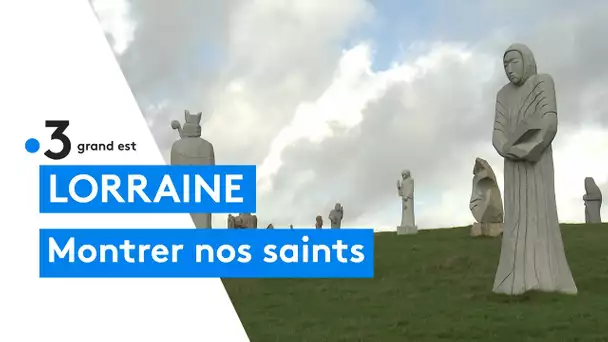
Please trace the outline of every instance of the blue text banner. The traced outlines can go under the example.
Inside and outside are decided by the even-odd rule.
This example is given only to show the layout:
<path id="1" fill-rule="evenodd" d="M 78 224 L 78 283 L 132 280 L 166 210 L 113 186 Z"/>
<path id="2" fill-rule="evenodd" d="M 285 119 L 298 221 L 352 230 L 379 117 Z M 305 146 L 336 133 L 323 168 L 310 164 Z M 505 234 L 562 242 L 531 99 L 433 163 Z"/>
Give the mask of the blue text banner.
<path id="1" fill-rule="evenodd" d="M 40 229 L 40 278 L 181 278 L 206 277 L 235 278 L 372 278 L 374 274 L 374 233 L 372 229 L 340 229 L 332 230 L 302 229 L 78 229 Z"/>
<path id="2" fill-rule="evenodd" d="M 252 213 L 256 212 L 256 167 L 252 165 L 237 166 L 233 165 L 202 166 L 144 165 L 40 165 L 40 213 Z"/>

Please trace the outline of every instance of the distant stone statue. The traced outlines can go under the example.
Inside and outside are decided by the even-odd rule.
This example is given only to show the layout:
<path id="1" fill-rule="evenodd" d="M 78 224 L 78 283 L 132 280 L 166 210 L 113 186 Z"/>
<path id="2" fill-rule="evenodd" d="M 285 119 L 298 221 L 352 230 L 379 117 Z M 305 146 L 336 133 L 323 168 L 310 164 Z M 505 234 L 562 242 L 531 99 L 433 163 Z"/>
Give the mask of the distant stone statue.
<path id="1" fill-rule="evenodd" d="M 274 227 L 272 223 L 270 223 L 267 227 L 267 229 L 274 229 Z"/>
<path id="2" fill-rule="evenodd" d="M 583 197 L 584 202 L 585 206 L 585 223 L 601 223 L 601 216 L 602 194 L 600 188 L 596 184 L 592 177 L 586 177 L 584 182 L 585 186 L 586 193 Z"/>
<path id="3" fill-rule="evenodd" d="M 341 204 L 340 203 L 336 203 L 334 209 L 330 211 L 329 217 L 332 230 L 333 229 L 340 229 L 341 227 L 341 222 L 343 218 L 343 208 Z"/>
<path id="4" fill-rule="evenodd" d="M 559 225 L 555 198 L 554 177 L 554 167 L 551 144 L 557 132 L 558 123 L 555 88 L 552 77 L 547 74 L 538 74 L 534 56 L 529 48 L 521 44 L 512 44 L 503 55 L 503 65 L 510 82 L 498 91 L 492 141 L 495 149 L 504 159 L 504 228 L 500 258 L 493 288 L 494 293 L 516 295 L 531 290 L 576 294 L 577 290 L 566 257 Z"/>
<path id="5" fill-rule="evenodd" d="M 412 234 L 417 234 L 417 227 L 415 223 L 414 206 L 414 181 L 409 170 L 404 170 L 401 174 L 401 179 L 397 181 L 398 194 L 402 200 L 402 213 L 401 224 L 397 228 L 397 235 Z"/>
<path id="6" fill-rule="evenodd" d="M 501 195 L 493 170 L 487 161 L 481 158 L 476 158 L 473 173 L 474 174 L 471 198 L 469 207 L 474 217 L 477 221 L 471 228 L 471 236 L 490 236 L 494 237 L 500 235 L 503 229 L 503 207 Z"/>
<path id="7" fill-rule="evenodd" d="M 185 114 L 185 121 L 183 126 L 176 120 L 171 121 L 171 127 L 179 132 L 180 139 L 174 142 L 171 151 L 171 165 L 215 165 L 215 157 L 213 145 L 209 142 L 201 137 L 201 128 L 200 121 L 203 113 L 192 115 L 186 109 Z M 212 217 L 211 213 L 192 213 L 191 216 L 196 228 L 212 228 Z"/>
<path id="8" fill-rule="evenodd" d="M 290 224 L 290 229 L 294 229 L 293 225 Z"/>
<path id="9" fill-rule="evenodd" d="M 227 228 L 230 229 L 234 229 L 235 227 L 235 217 L 231 214 L 228 215 L 227 224 Z"/>
<path id="10" fill-rule="evenodd" d="M 322 229 L 323 225 L 323 221 L 322 216 L 318 215 L 316 218 L 315 228 L 318 229 Z"/>
<path id="11" fill-rule="evenodd" d="M 240 229 L 256 229 L 257 227 L 257 217 L 258 216 L 247 213 L 242 213 L 235 217 L 234 218 L 234 224 L 235 228 Z"/>

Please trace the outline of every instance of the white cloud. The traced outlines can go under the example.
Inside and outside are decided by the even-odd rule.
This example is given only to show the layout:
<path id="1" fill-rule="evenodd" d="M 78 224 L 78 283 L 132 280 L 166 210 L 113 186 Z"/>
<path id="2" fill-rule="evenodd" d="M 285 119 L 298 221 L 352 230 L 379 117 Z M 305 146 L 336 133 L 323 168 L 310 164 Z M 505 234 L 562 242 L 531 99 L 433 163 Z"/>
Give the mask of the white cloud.
<path id="1" fill-rule="evenodd" d="M 151 105 L 143 104 L 144 112 L 161 149 L 167 152 L 176 135 L 169 128 L 170 119 L 181 119 L 184 106 L 208 108 L 204 115 L 203 136 L 215 144 L 218 163 L 258 163 L 259 189 L 258 202 L 260 227 L 272 221 L 276 227 L 293 225 L 312 226 L 316 214 L 328 212 L 337 200 L 346 208 L 345 225 L 393 229 L 399 220 L 399 200 L 394 189 L 394 179 L 402 168 L 411 168 L 417 181 L 417 220 L 422 228 L 471 224 L 473 219 L 468 208 L 474 157 L 487 158 L 502 183 L 502 161 L 490 144 L 495 92 L 506 82 L 500 61 L 504 49 L 513 41 L 527 41 L 536 54 L 539 70 L 553 74 L 557 84 L 560 130 L 554 146 L 558 210 L 562 221 L 580 221 L 583 216 L 582 193 L 584 176 L 594 176 L 598 184 L 608 183 L 608 162 L 604 162 L 608 143 L 604 122 L 608 113 L 602 101 L 608 93 L 608 68 L 603 57 L 608 50 L 597 46 L 597 40 L 587 39 L 593 35 L 602 36 L 604 25 L 598 12 L 608 13 L 608 6 L 588 6 L 579 10 L 552 8 L 553 17 L 561 20 L 539 20 L 519 32 L 520 21 L 494 27 L 480 40 L 463 42 L 421 41 L 401 52 L 406 59 L 396 61 L 385 70 L 375 71 L 371 68 L 376 57 L 371 47 L 376 43 L 361 39 L 344 52 L 342 46 L 355 27 L 381 15 L 366 1 L 268 1 L 230 2 L 230 6 L 218 10 L 217 34 L 225 38 L 219 48 L 226 58 L 209 78 L 192 76 L 180 82 L 178 89 L 201 89 L 197 92 L 170 92 Z M 167 69 L 146 65 L 146 55 L 136 56 L 139 48 L 147 55 L 162 48 L 162 42 L 156 42 L 152 34 L 159 34 L 164 27 L 147 21 L 147 29 L 138 38 L 141 44 L 151 41 L 160 46 L 146 45 L 129 52 L 137 63 L 122 65 L 139 81 L 131 83 L 137 98 L 154 98 L 153 84 L 176 83 L 176 73 L 197 69 L 196 59 L 165 58 L 175 62 Z M 185 26 L 162 38 L 171 41 L 172 55 L 191 53 L 197 39 L 190 26 Z M 103 22 L 122 17 L 124 9 L 97 11 Z M 165 18 L 165 22 L 197 20 L 195 12 L 192 18 L 183 18 L 189 11 L 184 9 L 174 13 L 177 18 Z M 112 35 L 121 36 L 120 24 L 104 25 Z M 215 215 L 214 226 L 225 225 L 225 215 Z M 180 45 L 181 36 L 188 36 L 188 41 Z"/>
<path id="2" fill-rule="evenodd" d="M 99 18 L 104 18 L 100 22 L 106 34 L 110 36 L 112 41 L 112 47 L 116 54 L 120 55 L 125 51 L 132 41 L 134 36 L 135 25 L 129 16 L 130 4 L 127 0 L 91 0 L 91 4 L 93 7 Z"/>

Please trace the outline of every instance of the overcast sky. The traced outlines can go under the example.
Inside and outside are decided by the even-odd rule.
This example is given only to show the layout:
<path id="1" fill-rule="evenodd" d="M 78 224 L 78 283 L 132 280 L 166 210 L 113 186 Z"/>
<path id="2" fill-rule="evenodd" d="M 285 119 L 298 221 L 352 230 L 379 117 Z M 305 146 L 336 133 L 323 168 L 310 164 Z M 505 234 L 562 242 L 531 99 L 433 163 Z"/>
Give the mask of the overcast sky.
<path id="1" fill-rule="evenodd" d="M 203 137 L 214 145 L 217 164 L 258 164 L 258 209 L 259 225 L 312 227 L 319 213 L 329 225 L 327 216 L 337 200 L 345 207 L 344 227 L 370 227 L 392 231 L 400 221 L 400 202 L 395 185 L 402 169 L 410 169 L 416 182 L 415 207 L 419 228 L 448 227 L 471 224 L 474 220 L 468 208 L 475 157 L 487 159 L 499 178 L 501 189 L 503 162 L 491 145 L 496 91 L 508 81 L 502 69 L 502 53 L 513 41 L 527 44 L 535 54 L 539 71 L 554 76 L 558 101 L 559 129 L 554 144 L 556 191 L 560 220 L 567 223 L 584 221 L 584 178 L 591 175 L 608 195 L 608 1 L 524 0 L 465 1 L 345 0 L 171 0 L 91 0 L 97 15 L 158 145 L 168 161 L 171 145 L 179 136 L 170 127 L 171 119 L 183 120 L 183 109 L 202 113 Z M 226 227 L 226 215 L 214 215 L 214 227 Z M 608 219 L 608 203 L 602 213 Z"/>

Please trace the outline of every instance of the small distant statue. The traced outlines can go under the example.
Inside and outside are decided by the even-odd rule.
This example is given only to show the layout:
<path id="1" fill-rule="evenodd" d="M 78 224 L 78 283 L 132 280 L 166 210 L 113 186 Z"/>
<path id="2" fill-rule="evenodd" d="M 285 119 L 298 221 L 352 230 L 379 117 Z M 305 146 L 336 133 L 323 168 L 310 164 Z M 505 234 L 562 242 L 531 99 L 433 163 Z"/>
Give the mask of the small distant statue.
<path id="1" fill-rule="evenodd" d="M 247 213 L 240 213 L 239 215 L 234 218 L 235 223 L 234 224 L 236 229 L 256 229 L 257 227 L 257 217 L 258 216 Z"/>
<path id="2" fill-rule="evenodd" d="M 412 234 L 417 234 L 417 227 L 415 223 L 414 208 L 414 181 L 409 170 L 403 170 L 401 174 L 401 179 L 397 181 L 398 194 L 402 200 L 402 217 L 400 226 L 397 227 L 397 235 Z"/>
<path id="3" fill-rule="evenodd" d="M 329 215 L 330 223 L 332 229 L 340 229 L 341 227 L 341 222 L 343 218 L 343 208 L 341 204 L 340 203 L 336 203 L 334 209 L 330 211 Z"/>
<path id="4" fill-rule="evenodd" d="M 185 121 L 183 126 L 176 120 L 171 121 L 171 127 L 179 133 L 180 139 L 174 142 L 171 151 L 171 165 L 215 165 L 215 157 L 213 145 L 208 141 L 201 137 L 201 128 L 200 121 L 203 113 L 192 115 L 187 109 L 185 112 Z M 192 213 L 191 216 L 196 228 L 212 228 L 212 217 L 211 213 Z"/>
<path id="5" fill-rule="evenodd" d="M 274 227 L 272 223 L 270 223 L 267 227 L 267 229 L 274 229 Z"/>
<path id="6" fill-rule="evenodd" d="M 315 228 L 318 229 L 322 229 L 323 225 L 323 220 L 321 215 L 318 215 L 316 218 Z"/>
<path id="7" fill-rule="evenodd" d="M 601 216 L 602 194 L 600 189 L 597 185 L 592 177 L 586 177 L 584 182 L 586 193 L 583 197 L 584 202 L 585 206 L 585 223 L 601 223 Z"/>
<path id="8" fill-rule="evenodd" d="M 230 229 L 234 229 L 235 227 L 235 217 L 231 214 L 228 215 L 227 224 L 227 228 Z"/>
<path id="9" fill-rule="evenodd" d="M 289 227 L 291 228 L 289 229 L 294 229 L 292 224 L 291 223 Z"/>
<path id="10" fill-rule="evenodd" d="M 498 154 L 504 158 L 504 228 L 500 257 L 492 292 L 510 295 L 518 295 L 531 290 L 574 294 L 578 292 L 566 258 L 558 217 L 555 192 L 552 144 L 558 129 L 558 113 L 554 81 L 551 75 L 537 73 L 537 66 L 532 51 L 524 44 L 512 44 L 502 56 L 502 64 L 509 82 L 499 90 L 496 99 L 492 143 Z"/>
<path id="11" fill-rule="evenodd" d="M 472 213 L 477 222 L 472 225 L 471 232 L 471 236 L 498 236 L 502 233 L 503 227 L 503 205 L 500 190 L 497 184 L 496 177 L 491 167 L 487 161 L 481 158 L 476 158 L 473 173 L 474 174 L 472 192 L 469 206 Z"/>

